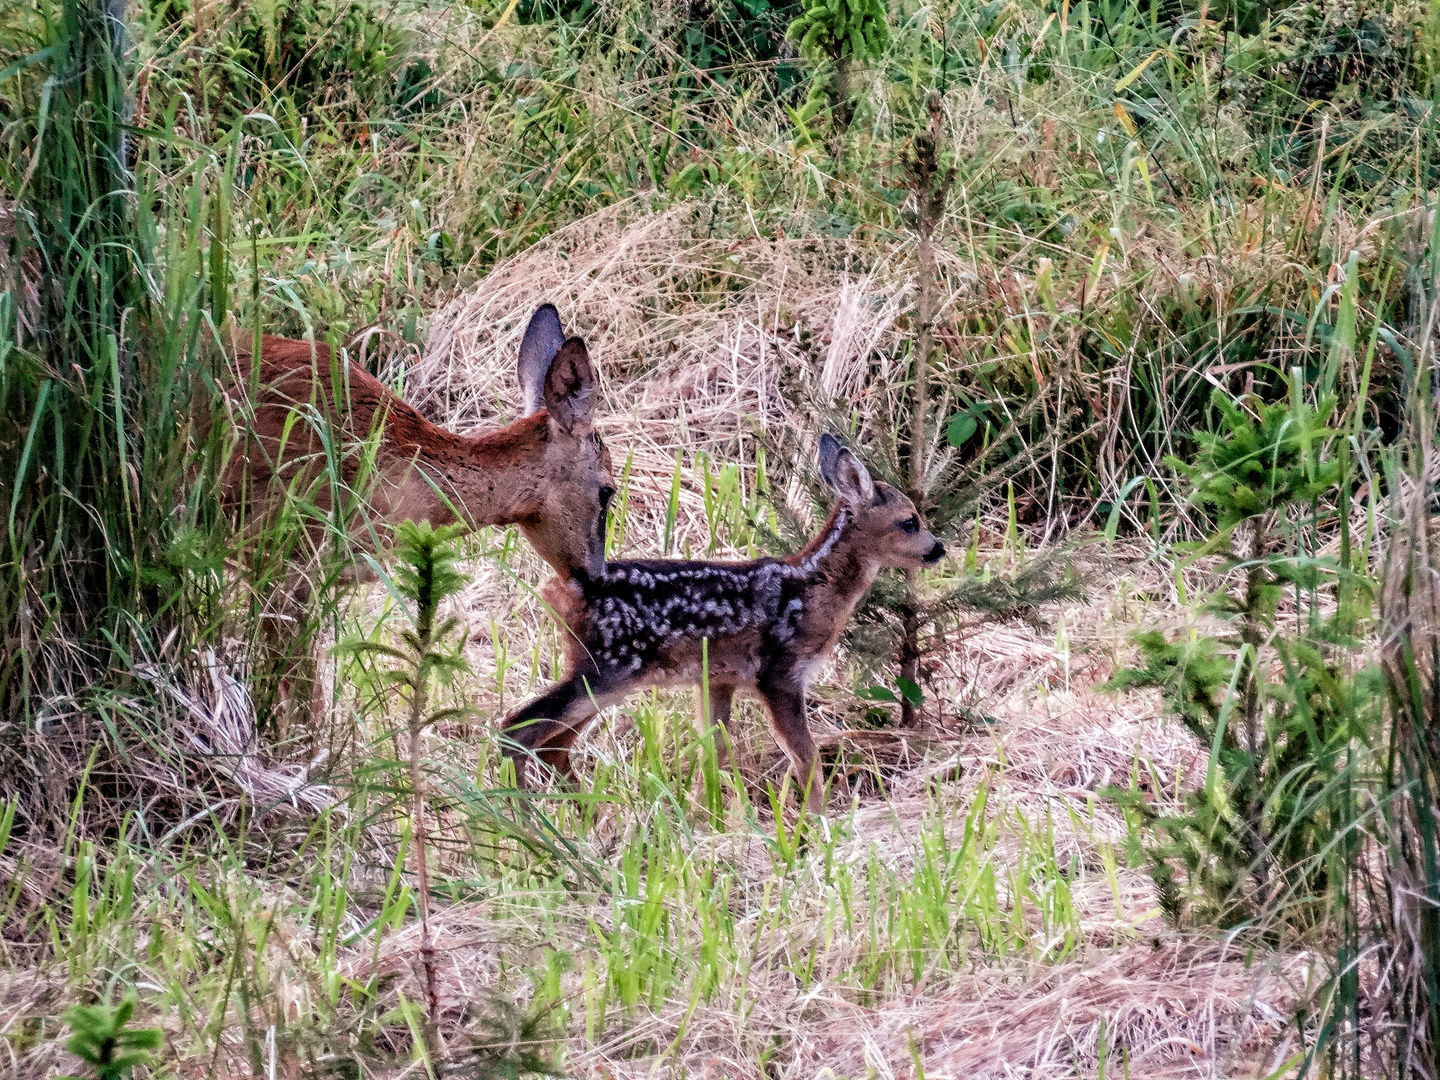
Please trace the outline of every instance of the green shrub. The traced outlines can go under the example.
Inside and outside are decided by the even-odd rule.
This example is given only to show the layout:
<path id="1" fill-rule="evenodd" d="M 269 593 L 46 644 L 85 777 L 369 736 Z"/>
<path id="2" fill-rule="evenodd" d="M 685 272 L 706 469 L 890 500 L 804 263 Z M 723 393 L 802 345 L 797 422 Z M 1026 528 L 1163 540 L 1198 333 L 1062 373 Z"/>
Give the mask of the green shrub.
<path id="1" fill-rule="evenodd" d="M 1162 904 L 1170 918 L 1229 926 L 1270 914 L 1303 923 L 1317 910 L 1329 878 L 1329 843 L 1350 821 L 1332 796 L 1357 741 L 1368 737 L 1378 696 L 1372 672 L 1351 670 L 1351 605 L 1327 612 L 1322 600 L 1349 571 L 1339 560 L 1307 550 L 1303 511 L 1340 492 L 1342 466 L 1326 454 L 1335 433 L 1325 426 L 1336 404 L 1328 397 L 1312 410 L 1299 400 L 1271 406 L 1255 399 L 1238 406 L 1217 389 L 1212 402 L 1223 419 L 1221 431 L 1199 436 L 1195 460 L 1169 462 L 1190 484 L 1192 498 L 1215 513 L 1215 530 L 1198 554 L 1224 553 L 1220 572 L 1240 576 L 1239 590 L 1221 589 L 1199 603 L 1197 610 L 1230 623 L 1229 631 L 1170 639 L 1155 631 L 1137 635 L 1141 664 L 1115 674 L 1111 689 L 1159 688 L 1167 711 L 1181 721 L 1208 754 L 1203 782 L 1185 798 L 1182 814 L 1157 811 L 1137 788 L 1112 793 L 1154 833 L 1148 853 Z M 1293 593 L 1293 616 L 1279 613 L 1286 591 Z"/>
<path id="2" fill-rule="evenodd" d="M 1309 167 L 1322 137 L 1330 147 L 1352 141 L 1352 153 L 1324 164 L 1329 180 L 1364 193 L 1380 182 L 1394 153 L 1404 153 L 1417 123 L 1430 110 L 1434 78 L 1425 64 L 1411 62 L 1426 42 L 1426 28 L 1419 8 L 1374 8 L 1332 0 L 1281 6 L 1266 18 L 1241 19 L 1242 34 L 1232 66 L 1247 125 L 1277 169 L 1294 174 Z"/>
<path id="3" fill-rule="evenodd" d="M 409 105 L 426 94 L 425 61 L 410 59 L 411 39 L 403 20 L 396 18 L 394 8 L 371 0 L 258 0 L 236 6 L 229 16 L 210 26 L 198 20 L 193 0 L 144 0 L 164 72 L 181 88 L 200 93 L 210 121 L 218 130 L 253 109 L 290 121 L 322 112 L 359 119 L 374 119 L 394 105 Z"/>
<path id="4" fill-rule="evenodd" d="M 159 1049 L 163 1043 L 163 1032 L 157 1028 L 132 1028 L 128 1026 L 137 1004 L 136 994 L 132 991 L 116 1006 L 72 1006 L 63 1017 L 75 1033 L 67 1040 L 66 1049 L 95 1068 L 95 1080 L 129 1080 L 135 1066 L 150 1064 L 150 1051 Z M 57 1080 L 81 1080 L 72 1076 Z"/>
<path id="5" fill-rule="evenodd" d="M 832 98 L 839 134 L 850 126 L 854 114 L 850 84 L 852 64 L 868 64 L 882 57 L 890 42 L 888 13 L 882 0 L 803 0 L 803 9 L 787 29 L 786 38 L 798 44 L 803 56 L 818 70 L 807 103 L 791 115 L 803 133 L 807 121 L 817 113 L 822 92 L 828 92 Z"/>

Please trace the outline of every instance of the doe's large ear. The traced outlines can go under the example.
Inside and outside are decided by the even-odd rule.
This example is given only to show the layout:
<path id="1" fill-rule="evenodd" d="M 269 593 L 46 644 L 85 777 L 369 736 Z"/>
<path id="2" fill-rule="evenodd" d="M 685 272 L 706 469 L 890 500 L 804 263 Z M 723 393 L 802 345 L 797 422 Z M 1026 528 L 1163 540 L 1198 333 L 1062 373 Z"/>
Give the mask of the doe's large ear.
<path id="1" fill-rule="evenodd" d="M 823 433 L 820 442 L 820 462 L 822 478 L 851 506 L 868 506 L 873 502 L 875 491 L 870 475 L 862 463 L 831 434 Z"/>
<path id="2" fill-rule="evenodd" d="M 564 342 L 556 353 L 545 378 L 543 400 L 553 423 L 568 434 L 577 434 L 590 426 L 595 406 L 595 375 L 584 341 L 577 337 L 572 337 Z"/>
<path id="3" fill-rule="evenodd" d="M 565 340 L 557 309 L 547 302 L 536 309 L 527 327 L 520 347 L 517 368 L 524 399 L 524 415 L 529 416 L 545 408 L 545 394 L 546 378 L 553 359 Z"/>

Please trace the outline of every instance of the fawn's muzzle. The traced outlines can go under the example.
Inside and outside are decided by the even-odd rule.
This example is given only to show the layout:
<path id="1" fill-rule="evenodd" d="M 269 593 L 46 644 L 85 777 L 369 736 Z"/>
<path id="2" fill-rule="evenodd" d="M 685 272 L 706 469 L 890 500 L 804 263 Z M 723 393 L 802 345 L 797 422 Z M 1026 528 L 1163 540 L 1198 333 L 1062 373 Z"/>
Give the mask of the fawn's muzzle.
<path id="1" fill-rule="evenodd" d="M 944 557 L 946 550 L 943 544 L 937 541 L 931 549 L 923 557 L 924 563 L 933 563 L 937 562 Z"/>

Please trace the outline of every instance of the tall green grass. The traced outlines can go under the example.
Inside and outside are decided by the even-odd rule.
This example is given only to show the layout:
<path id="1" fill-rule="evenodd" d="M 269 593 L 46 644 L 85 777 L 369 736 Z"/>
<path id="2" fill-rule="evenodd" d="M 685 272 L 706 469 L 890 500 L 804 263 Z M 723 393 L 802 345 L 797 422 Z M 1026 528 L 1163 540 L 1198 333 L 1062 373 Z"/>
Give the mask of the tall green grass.
<path id="1" fill-rule="evenodd" d="M 153 652 L 175 626 L 191 638 L 213 623 L 220 534 L 207 473 L 214 473 L 196 434 L 209 426 L 210 372 L 199 345 L 208 283 L 203 257 L 210 179 L 204 166 L 167 175 L 154 167 L 165 141 L 140 138 L 129 128 L 131 105 L 126 32 L 98 2 L 68 0 L 4 11 L 10 64 L 0 89 L 11 122 L 0 164 L 0 184 L 14 213 L 2 307 L 5 341 L 0 369 L 0 467 L 6 497 L 0 618 L 5 628 L 0 666 L 0 707 L 15 723 L 6 726 L 11 755 L 39 719 L 63 720 L 81 709 L 87 687 Z"/>

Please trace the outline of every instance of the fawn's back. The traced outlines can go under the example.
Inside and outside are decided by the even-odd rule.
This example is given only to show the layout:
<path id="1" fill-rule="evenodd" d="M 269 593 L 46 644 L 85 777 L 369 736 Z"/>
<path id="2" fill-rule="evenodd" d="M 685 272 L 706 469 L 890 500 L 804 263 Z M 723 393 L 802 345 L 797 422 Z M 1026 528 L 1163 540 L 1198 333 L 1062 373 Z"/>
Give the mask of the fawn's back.
<path id="1" fill-rule="evenodd" d="M 806 660 L 824 648 L 832 624 L 843 621 L 844 582 L 861 569 L 843 556 L 836 566 L 826 559 L 845 534 L 850 515 L 838 507 L 815 544 L 791 559 L 767 558 L 746 562 L 658 560 L 610 561 L 600 578 L 581 583 L 557 583 L 547 594 L 571 631 L 572 662 L 617 676 L 636 675 L 653 685 L 696 683 L 702 676 L 702 657 L 708 661 L 712 678 L 722 673 L 752 684 L 768 665 Z"/>

